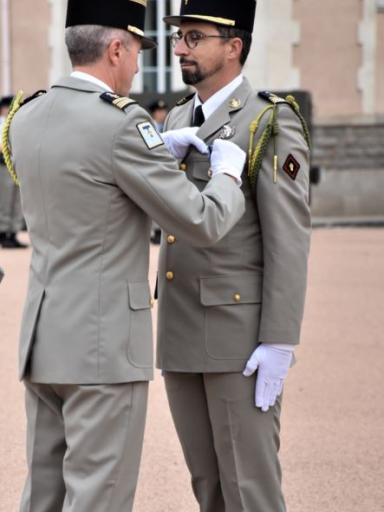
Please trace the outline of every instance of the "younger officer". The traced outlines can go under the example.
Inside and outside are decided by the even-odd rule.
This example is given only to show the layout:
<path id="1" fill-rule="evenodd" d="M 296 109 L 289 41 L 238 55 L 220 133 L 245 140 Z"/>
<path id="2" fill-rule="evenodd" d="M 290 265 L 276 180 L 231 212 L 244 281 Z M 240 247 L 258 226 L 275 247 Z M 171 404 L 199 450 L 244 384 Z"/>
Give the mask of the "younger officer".
<path id="1" fill-rule="evenodd" d="M 17 239 L 17 233 L 22 229 L 23 223 L 23 216 L 21 207 L 20 194 L 19 189 L 12 179 L 7 171 L 2 153 L 1 140 L 2 127 L 13 99 L 13 96 L 7 96 L 0 99 L 0 244 L 3 248 L 12 249 L 25 248 L 28 246 Z"/>
<path id="2" fill-rule="evenodd" d="M 180 15 L 166 18 L 166 22 L 179 28 L 172 38 L 185 83 L 196 87 L 197 93 L 182 101 L 171 111 L 166 124 L 166 130 L 194 125 L 200 127 L 197 133 L 209 145 L 218 139 L 231 140 L 249 154 L 246 171 L 243 175 L 243 189 L 246 199 L 246 213 L 226 237 L 212 247 L 194 248 L 172 231 L 163 234 L 159 271 L 158 365 L 165 371 L 165 381 L 170 407 L 191 476 L 193 490 L 202 512 L 282 512 L 286 510 L 281 488 L 281 472 L 278 458 L 281 397 L 283 383 L 291 363 L 294 346 L 299 343 L 305 293 L 310 232 L 310 216 L 308 204 L 308 175 L 309 153 L 306 132 L 293 98 L 286 101 L 268 93 L 255 94 L 241 72 L 251 46 L 256 0 L 225 1 L 221 0 L 190 0 L 181 4 Z M 207 157 L 191 151 L 181 164 L 188 178 L 202 190 L 210 180 L 210 164 Z"/>
<path id="3" fill-rule="evenodd" d="M 11 129 L 5 157 L 11 172 L 17 172 L 33 249 L 28 293 L 21 328 L 20 351 L 20 375 L 26 386 L 28 476 L 22 499 L 21 512 L 130 512 L 132 508 L 138 473 L 145 422 L 148 382 L 152 377 L 151 297 L 148 282 L 149 240 L 151 216 L 163 227 L 196 245 L 210 245 L 227 233 L 244 213 L 244 198 L 236 182 L 244 166 L 245 154 L 235 146 L 215 144 L 212 153 L 212 167 L 215 177 L 202 193 L 187 179 L 167 150 L 147 112 L 127 97 L 137 66 L 138 51 L 155 45 L 144 36 L 145 2 L 134 0 L 70 0 L 68 6 L 66 42 L 75 71 L 61 80 L 47 93 L 26 102 L 16 114 L 17 100 L 6 124 Z M 179 155 L 194 143 L 204 152 L 205 146 L 190 129 L 167 135 L 167 144 Z"/>

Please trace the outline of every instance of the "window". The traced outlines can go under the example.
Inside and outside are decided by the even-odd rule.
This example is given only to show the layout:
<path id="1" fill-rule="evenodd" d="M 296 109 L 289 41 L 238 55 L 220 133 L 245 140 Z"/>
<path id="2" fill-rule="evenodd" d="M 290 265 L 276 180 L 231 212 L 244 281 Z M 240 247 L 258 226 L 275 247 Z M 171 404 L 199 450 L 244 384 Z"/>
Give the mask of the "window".
<path id="1" fill-rule="evenodd" d="M 163 17 L 171 14 L 171 0 L 149 0 L 147 5 L 146 26 L 146 35 L 156 41 L 158 45 L 156 49 L 142 52 L 142 92 L 156 92 L 160 94 L 167 92 L 171 90 L 172 63 L 172 56 L 169 36 L 173 28 L 163 23 Z"/>

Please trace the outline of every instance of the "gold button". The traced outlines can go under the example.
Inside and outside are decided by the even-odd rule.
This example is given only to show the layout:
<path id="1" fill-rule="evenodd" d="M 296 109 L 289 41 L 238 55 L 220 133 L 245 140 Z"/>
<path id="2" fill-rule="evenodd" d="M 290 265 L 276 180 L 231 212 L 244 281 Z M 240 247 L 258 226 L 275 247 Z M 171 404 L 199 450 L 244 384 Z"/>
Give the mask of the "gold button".
<path id="1" fill-rule="evenodd" d="M 236 302 L 240 302 L 241 300 L 241 295 L 238 293 L 237 292 L 234 296 L 234 301 Z"/>
<path id="2" fill-rule="evenodd" d="M 176 241 L 176 237 L 172 235 L 168 235 L 167 240 L 168 244 L 174 244 Z"/>
<path id="3" fill-rule="evenodd" d="M 153 308 L 155 304 L 155 301 L 152 297 L 150 300 L 150 304 L 151 308 Z"/>
<path id="4" fill-rule="evenodd" d="M 172 281 L 174 278 L 174 273 L 171 271 L 170 271 L 166 273 L 166 278 L 168 281 Z"/>
<path id="5" fill-rule="evenodd" d="M 180 166 L 180 170 L 185 171 L 186 171 L 188 167 L 187 164 L 183 163 L 181 163 Z"/>

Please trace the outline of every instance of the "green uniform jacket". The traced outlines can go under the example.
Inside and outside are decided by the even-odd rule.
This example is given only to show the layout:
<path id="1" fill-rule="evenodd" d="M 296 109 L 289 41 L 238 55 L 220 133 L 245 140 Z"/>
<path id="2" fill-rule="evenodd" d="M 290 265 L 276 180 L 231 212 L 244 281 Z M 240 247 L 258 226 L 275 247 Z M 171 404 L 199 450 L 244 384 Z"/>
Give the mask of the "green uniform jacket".
<path id="1" fill-rule="evenodd" d="M 152 358 L 151 297 L 148 283 L 149 239 L 152 216 L 164 229 L 174 232 L 189 243 L 202 246 L 213 243 L 228 232 L 244 213 L 244 196 L 231 178 L 221 175 L 202 194 L 187 180 L 163 144 L 150 149 L 144 139 L 150 116 L 135 103 L 124 111 L 100 99 L 102 89 L 91 83 L 69 77 L 64 79 L 45 95 L 28 103 L 19 110 L 11 124 L 10 141 L 15 167 L 20 179 L 22 200 L 33 249 L 28 290 L 20 335 L 20 377 L 29 376 L 33 382 L 65 384 L 112 383 L 145 380 L 152 378 Z M 140 136 L 138 124 L 144 134 Z"/>
<path id="2" fill-rule="evenodd" d="M 243 189 L 246 199 L 246 213 L 231 231 L 214 247 L 194 248 L 171 231 L 164 234 L 159 267 L 158 367 L 171 371 L 200 372 L 229 372 L 242 370 L 247 359 L 259 342 L 291 344 L 299 343 L 305 296 L 311 222 L 308 203 L 309 187 L 309 151 L 300 121 L 289 105 L 282 103 L 278 108 L 278 134 L 276 141 L 279 168 L 275 184 L 273 168 L 274 145 L 271 139 L 258 179 L 256 194 L 252 191 L 245 171 L 243 177 Z M 231 140 L 247 151 L 249 143 L 249 128 L 251 123 L 268 103 L 253 92 L 246 79 L 240 86 L 200 128 L 198 135 L 210 144 L 219 136 L 225 125 L 230 125 L 234 134 Z M 182 166 L 190 180 L 202 190 L 209 181 L 209 163 L 206 157 L 192 150 Z M 194 100 L 173 109 L 169 115 L 166 130 L 190 126 Z M 295 179 L 282 169 L 291 154 L 301 166 Z M 268 116 L 267 114 L 256 135 L 256 140 L 263 130 Z"/>

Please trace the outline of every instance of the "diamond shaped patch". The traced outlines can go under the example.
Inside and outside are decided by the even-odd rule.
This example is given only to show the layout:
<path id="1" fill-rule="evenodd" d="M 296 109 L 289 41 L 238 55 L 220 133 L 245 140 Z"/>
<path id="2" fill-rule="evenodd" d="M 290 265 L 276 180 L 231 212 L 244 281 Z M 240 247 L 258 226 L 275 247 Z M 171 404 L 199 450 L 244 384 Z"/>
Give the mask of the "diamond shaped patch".
<path id="1" fill-rule="evenodd" d="M 288 175 L 291 179 L 296 180 L 296 178 L 301 167 L 298 161 L 294 158 L 292 154 L 289 154 L 283 167 L 283 169 Z"/>

